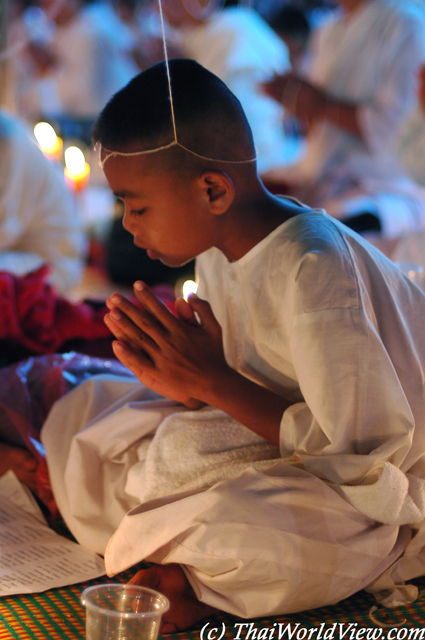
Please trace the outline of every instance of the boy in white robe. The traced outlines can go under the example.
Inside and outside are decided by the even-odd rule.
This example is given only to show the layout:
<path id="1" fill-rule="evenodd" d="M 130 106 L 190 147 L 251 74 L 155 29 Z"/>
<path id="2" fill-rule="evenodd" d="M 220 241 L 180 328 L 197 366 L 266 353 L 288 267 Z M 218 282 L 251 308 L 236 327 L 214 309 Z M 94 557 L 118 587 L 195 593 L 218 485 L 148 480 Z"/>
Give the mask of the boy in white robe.
<path id="1" fill-rule="evenodd" d="M 106 322 L 116 336 L 115 355 L 137 376 L 132 381 L 102 376 L 89 380 L 54 405 L 42 431 L 52 485 L 60 511 L 80 543 L 104 553 L 109 576 L 145 559 L 157 564 L 135 575 L 134 582 L 156 587 L 170 598 L 172 604 L 163 621 L 162 632 L 186 628 L 216 608 L 244 617 L 284 614 L 336 602 L 365 587 L 391 594 L 394 599 L 415 599 L 415 587 L 394 586 L 421 573 L 425 507 L 425 412 L 423 320 L 425 297 L 388 259 L 334 219 L 286 198 L 277 198 L 266 191 L 257 174 L 251 132 L 238 101 L 217 78 L 191 60 L 171 60 L 170 65 L 175 127 L 173 131 L 165 64 L 159 64 L 141 74 L 106 105 L 95 127 L 95 140 L 101 144 L 101 159 L 111 188 L 125 203 L 124 225 L 151 257 L 173 267 L 198 256 L 199 296 L 177 301 L 174 317 L 140 281 L 134 284 L 140 308 L 116 294 L 110 298 Z"/>

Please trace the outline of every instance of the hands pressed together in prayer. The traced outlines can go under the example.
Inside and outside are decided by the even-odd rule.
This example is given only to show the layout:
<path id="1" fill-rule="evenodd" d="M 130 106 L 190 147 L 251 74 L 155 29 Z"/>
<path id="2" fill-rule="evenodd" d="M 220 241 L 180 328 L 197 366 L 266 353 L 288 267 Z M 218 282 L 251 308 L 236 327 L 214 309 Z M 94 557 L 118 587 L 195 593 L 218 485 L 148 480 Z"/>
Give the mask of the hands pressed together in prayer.
<path id="1" fill-rule="evenodd" d="M 137 281 L 133 287 L 141 309 L 119 294 L 113 294 L 106 303 L 110 311 L 105 317 L 105 322 L 117 339 L 113 344 L 114 353 L 121 362 L 134 373 L 141 382 L 155 392 L 183 404 L 190 409 L 197 409 L 205 403 L 222 410 L 271 443 L 278 445 L 280 425 L 283 412 L 291 403 L 242 375 L 228 365 L 224 355 L 221 327 L 214 316 L 209 303 L 192 294 L 188 302 L 182 299 L 176 300 L 176 316 L 171 313 L 145 284 Z"/>
<path id="2" fill-rule="evenodd" d="M 105 322 L 117 339 L 113 344 L 114 352 L 118 359 L 134 373 L 142 383 L 159 394 L 182 403 L 192 409 L 197 408 L 206 402 L 216 382 L 229 368 L 224 358 L 221 329 L 213 314 L 209 303 L 199 299 L 196 295 L 192 295 L 187 303 L 182 297 L 176 301 L 176 315 L 175 317 L 143 282 L 136 282 L 134 286 L 135 294 L 142 308 L 136 306 L 119 294 L 114 294 L 106 301 L 110 312 L 105 318 Z"/>

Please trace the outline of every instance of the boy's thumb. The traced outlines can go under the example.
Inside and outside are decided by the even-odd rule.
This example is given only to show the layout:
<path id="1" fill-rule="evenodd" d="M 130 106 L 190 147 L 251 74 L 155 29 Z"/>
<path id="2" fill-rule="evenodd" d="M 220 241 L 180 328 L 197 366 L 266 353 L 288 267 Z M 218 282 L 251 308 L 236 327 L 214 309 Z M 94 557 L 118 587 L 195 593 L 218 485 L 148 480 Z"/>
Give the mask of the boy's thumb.
<path id="1" fill-rule="evenodd" d="M 188 302 L 191 307 L 193 311 L 197 313 L 201 322 L 202 326 L 208 330 L 221 329 L 212 311 L 210 304 L 206 301 L 199 298 L 196 293 L 192 293 L 188 298 Z"/>

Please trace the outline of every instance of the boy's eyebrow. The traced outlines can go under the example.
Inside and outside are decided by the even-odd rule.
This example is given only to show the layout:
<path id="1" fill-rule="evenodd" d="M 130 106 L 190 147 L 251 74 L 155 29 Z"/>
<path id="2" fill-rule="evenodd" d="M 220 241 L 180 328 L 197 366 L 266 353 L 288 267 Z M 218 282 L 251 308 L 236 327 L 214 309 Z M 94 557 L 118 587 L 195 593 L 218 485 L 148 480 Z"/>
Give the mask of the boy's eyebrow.
<path id="1" fill-rule="evenodd" d="M 121 191 L 113 192 L 113 195 L 118 198 L 122 199 L 129 198 L 137 198 L 141 196 L 141 194 L 140 193 L 136 193 L 128 190 L 125 190 Z"/>

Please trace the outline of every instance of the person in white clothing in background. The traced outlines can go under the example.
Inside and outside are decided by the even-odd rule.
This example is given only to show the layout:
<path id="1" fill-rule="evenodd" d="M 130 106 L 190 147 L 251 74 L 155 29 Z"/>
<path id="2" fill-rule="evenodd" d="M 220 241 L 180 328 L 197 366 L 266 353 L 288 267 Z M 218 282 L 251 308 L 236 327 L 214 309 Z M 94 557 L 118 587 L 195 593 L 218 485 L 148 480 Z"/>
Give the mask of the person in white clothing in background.
<path id="1" fill-rule="evenodd" d="M 85 257 L 86 241 L 82 225 L 65 184 L 49 161 L 44 156 L 21 122 L 6 111 L 0 111 L 0 270 L 23 275 L 47 263 L 52 266 L 51 279 L 59 293 L 64 293 L 80 281 Z"/>
<path id="2" fill-rule="evenodd" d="M 50 88 L 50 93 L 46 90 L 39 112 L 50 117 L 65 115 L 71 118 L 94 119 L 104 103 L 139 71 L 131 56 L 132 41 L 128 39 L 128 31 L 123 25 L 110 5 L 99 1 L 93 2 L 89 0 L 38 0 L 39 5 L 57 26 L 46 43 L 31 43 L 29 49 L 39 69 L 40 82 Z"/>
<path id="3" fill-rule="evenodd" d="M 330 214 L 343 220 L 357 231 L 379 231 L 384 237 L 391 238 L 425 228 L 425 191 L 414 182 L 402 168 L 394 149 L 394 144 L 403 123 L 416 101 L 417 73 L 425 58 L 425 5 L 419 0 L 337 0 L 343 12 L 313 35 L 310 67 L 304 78 L 291 74 L 275 78 L 264 89 L 303 122 L 308 129 L 305 154 L 295 166 L 267 175 L 267 182 L 287 185 L 287 191 L 299 197 L 312 206 L 323 206 Z"/>

